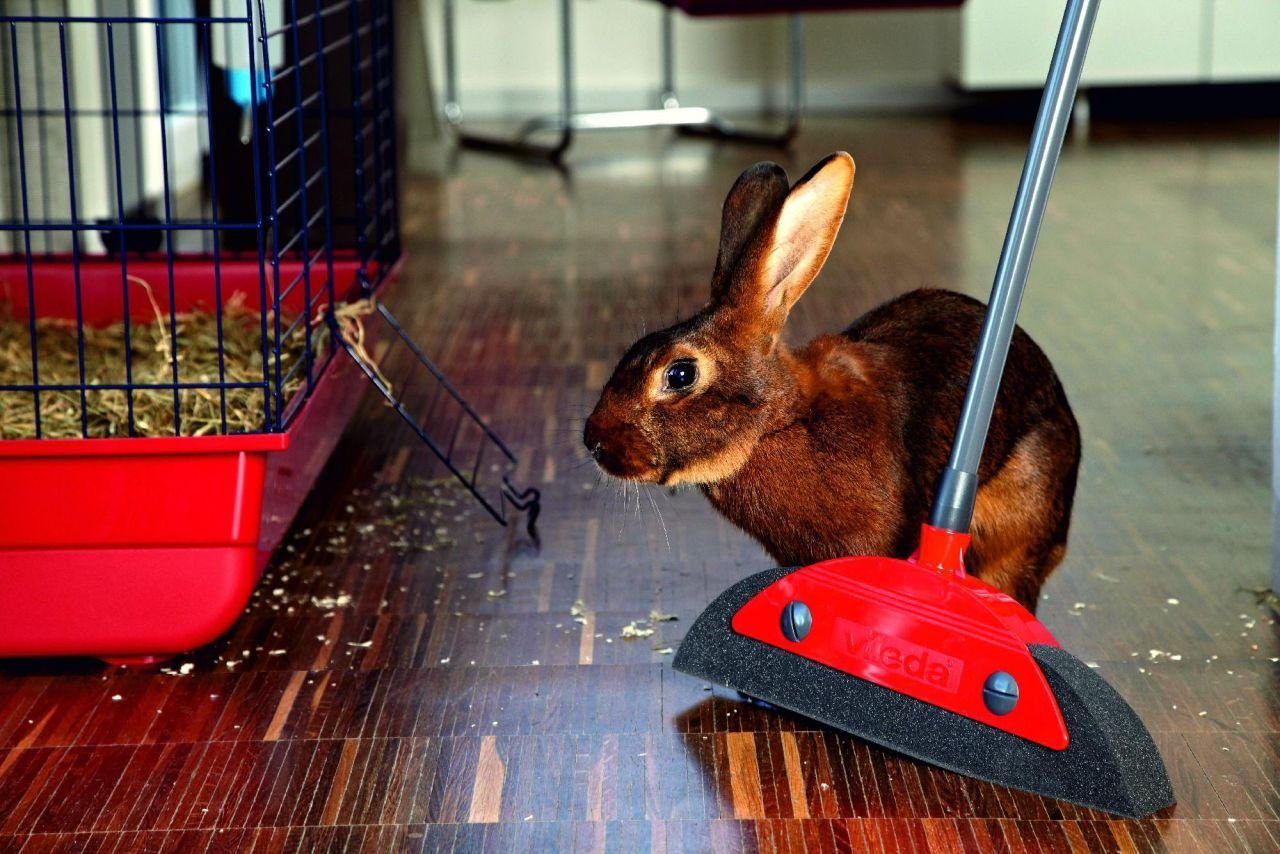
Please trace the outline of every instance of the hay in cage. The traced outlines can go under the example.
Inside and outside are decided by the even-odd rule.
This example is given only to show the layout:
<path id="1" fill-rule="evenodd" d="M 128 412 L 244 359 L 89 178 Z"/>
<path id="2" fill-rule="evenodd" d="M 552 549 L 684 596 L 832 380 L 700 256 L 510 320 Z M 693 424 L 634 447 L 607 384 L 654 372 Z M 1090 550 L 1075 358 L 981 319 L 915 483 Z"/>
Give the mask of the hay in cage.
<path id="1" fill-rule="evenodd" d="M 102 438 L 130 436 L 130 403 L 134 436 L 198 436 L 224 433 L 224 398 L 226 433 L 263 431 L 269 404 L 264 394 L 262 314 L 247 305 L 243 293 L 228 298 L 221 313 L 221 366 L 217 314 L 200 309 L 175 314 L 172 335 L 167 313 L 161 310 L 148 283 L 131 275 L 129 281 L 147 294 L 155 317 L 151 322 L 128 325 L 132 385 L 169 387 L 97 390 L 95 386 L 126 384 L 126 323 L 82 327 L 86 429 L 82 429 L 80 382 L 80 339 L 75 321 L 58 318 L 37 318 L 35 324 L 39 385 L 71 385 L 77 388 L 39 391 L 40 435 L 46 438 Z M 0 385 L 32 385 L 30 321 L 0 306 Z M 36 438 L 35 397 L 31 391 L 8 391 L 0 394 L 0 439 Z M 343 338 L 354 343 L 363 340 L 362 318 L 375 310 L 371 299 L 339 306 L 336 313 Z M 280 375 L 283 379 L 306 354 L 308 324 L 300 324 L 280 342 Z M 329 329 L 322 312 L 310 321 L 312 353 L 318 367 L 328 353 Z M 305 386 L 307 369 L 302 366 L 284 381 L 279 392 L 286 403 Z M 174 339 L 178 384 L 208 387 L 179 387 L 177 394 L 178 429 L 175 430 Z M 274 392 L 274 352 L 268 344 L 268 387 Z M 268 342 L 274 326 L 274 314 L 267 312 Z M 282 330 L 297 319 L 281 315 Z M 250 387 L 225 388 L 219 384 L 245 384 Z"/>

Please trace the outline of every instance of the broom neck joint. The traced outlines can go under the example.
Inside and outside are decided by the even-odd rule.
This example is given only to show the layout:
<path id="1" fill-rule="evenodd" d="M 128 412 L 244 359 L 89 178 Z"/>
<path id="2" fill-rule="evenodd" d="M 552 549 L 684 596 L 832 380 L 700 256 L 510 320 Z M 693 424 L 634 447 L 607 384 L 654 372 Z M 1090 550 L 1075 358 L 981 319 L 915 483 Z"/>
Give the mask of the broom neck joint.
<path id="1" fill-rule="evenodd" d="M 948 465 L 941 478 L 929 521 L 932 526 L 957 533 L 968 533 L 972 520 L 978 483 L 977 474 L 960 470 Z"/>

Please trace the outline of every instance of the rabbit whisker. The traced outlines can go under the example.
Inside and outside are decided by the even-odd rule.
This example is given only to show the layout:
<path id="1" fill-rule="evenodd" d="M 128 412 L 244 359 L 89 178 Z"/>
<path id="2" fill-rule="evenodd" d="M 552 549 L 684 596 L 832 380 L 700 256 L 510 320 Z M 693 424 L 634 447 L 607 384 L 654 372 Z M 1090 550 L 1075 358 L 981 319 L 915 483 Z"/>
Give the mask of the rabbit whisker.
<path id="1" fill-rule="evenodd" d="M 660 524 L 668 550 L 671 551 L 671 545 L 667 528 L 660 509 L 652 494 L 651 490 L 645 489 L 644 492 L 650 503 Z"/>

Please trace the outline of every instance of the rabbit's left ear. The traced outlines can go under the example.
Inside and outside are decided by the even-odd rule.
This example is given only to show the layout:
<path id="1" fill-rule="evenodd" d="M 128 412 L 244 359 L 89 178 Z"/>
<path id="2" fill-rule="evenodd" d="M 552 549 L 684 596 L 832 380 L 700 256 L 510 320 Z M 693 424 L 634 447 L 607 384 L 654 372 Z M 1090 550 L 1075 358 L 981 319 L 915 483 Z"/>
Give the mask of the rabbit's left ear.
<path id="1" fill-rule="evenodd" d="M 770 244 L 764 253 L 758 273 L 758 284 L 764 291 L 763 309 L 766 319 L 780 314 L 779 325 L 819 273 L 829 255 L 845 215 L 855 176 L 855 163 L 847 152 L 836 152 L 822 161 L 792 187 L 778 215 Z"/>
<path id="2" fill-rule="evenodd" d="M 742 257 L 759 231 L 768 227 L 768 221 L 774 218 L 788 195 L 789 185 L 785 171 L 777 163 L 761 162 L 746 169 L 739 177 L 723 203 L 719 250 L 713 275 L 711 293 L 713 302 L 722 299 L 729 291 L 740 267 L 745 263 Z"/>
<path id="3" fill-rule="evenodd" d="M 819 273 L 829 254 L 845 214 L 855 175 L 855 164 L 850 155 L 841 151 L 828 156 L 792 187 L 771 222 L 756 231 L 750 253 L 753 263 L 749 270 L 740 270 L 730 301 L 739 320 L 754 333 L 775 336 L 780 332 L 789 312 Z"/>

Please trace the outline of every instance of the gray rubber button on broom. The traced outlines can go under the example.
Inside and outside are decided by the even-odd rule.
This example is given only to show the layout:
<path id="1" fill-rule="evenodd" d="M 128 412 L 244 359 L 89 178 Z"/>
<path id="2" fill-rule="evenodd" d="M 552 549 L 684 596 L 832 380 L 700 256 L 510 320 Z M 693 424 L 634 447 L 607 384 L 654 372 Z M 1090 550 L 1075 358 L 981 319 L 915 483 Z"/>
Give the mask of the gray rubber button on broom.
<path id="1" fill-rule="evenodd" d="M 812 626 L 812 615 L 806 604 L 800 601 L 791 601 L 783 608 L 780 620 L 782 632 L 787 639 L 793 642 L 800 642 L 807 636 Z"/>

